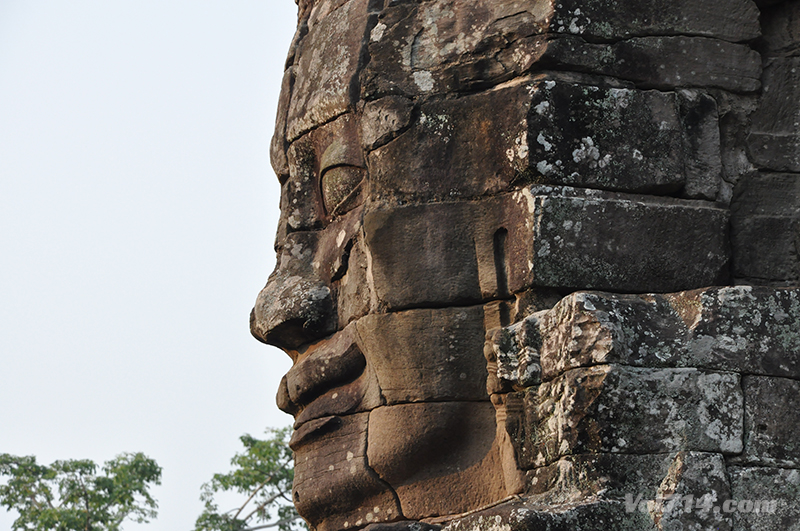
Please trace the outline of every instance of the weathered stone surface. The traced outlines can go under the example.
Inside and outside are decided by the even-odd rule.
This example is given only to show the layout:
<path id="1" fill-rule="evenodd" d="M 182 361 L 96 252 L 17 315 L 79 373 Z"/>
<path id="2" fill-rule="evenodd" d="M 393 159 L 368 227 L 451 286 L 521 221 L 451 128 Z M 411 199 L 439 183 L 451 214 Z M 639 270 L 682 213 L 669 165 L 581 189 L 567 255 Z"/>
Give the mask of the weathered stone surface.
<path id="1" fill-rule="evenodd" d="M 319 531 L 333 531 L 361 526 L 367 523 L 394 520 L 402 514 L 393 492 L 375 473 L 367 463 L 367 442 L 368 412 L 342 417 L 333 417 L 333 421 L 321 426 L 317 433 L 308 437 L 304 444 L 295 447 L 295 470 L 293 496 L 298 511 Z"/>
<path id="2" fill-rule="evenodd" d="M 289 175 L 289 169 L 286 151 L 288 144 L 286 138 L 286 129 L 288 108 L 290 101 L 294 79 L 294 67 L 289 67 L 285 71 L 282 83 L 276 116 L 276 121 L 275 128 L 270 147 L 270 158 L 272 167 L 281 183 L 285 182 Z"/>
<path id="3" fill-rule="evenodd" d="M 641 531 L 658 531 L 651 516 L 638 511 L 627 512 L 623 502 L 588 500 L 579 504 L 567 504 L 554 507 L 527 501 L 523 499 L 510 501 L 474 514 L 450 521 L 443 527 L 442 531 L 525 531 L 536 530 L 559 531 L 606 531 L 610 530 Z"/>
<path id="4" fill-rule="evenodd" d="M 681 114 L 684 130 L 684 170 L 686 181 L 682 195 L 689 198 L 712 200 L 716 199 L 722 182 L 721 142 L 718 111 L 715 99 L 709 94 L 693 90 L 681 90 L 680 94 Z"/>
<path id="5" fill-rule="evenodd" d="M 364 228 L 371 259 L 374 290 L 380 304 L 396 309 L 448 302 L 455 305 L 475 304 L 488 298 L 522 292 L 532 287 L 586 289 L 617 289 L 625 291 L 671 291 L 724 282 L 728 257 L 727 212 L 706 203 L 553 187 L 531 187 L 519 192 L 478 201 L 426 204 L 370 211 L 364 215 Z"/>
<path id="6" fill-rule="evenodd" d="M 439 531 L 441 526 L 410 520 L 389 523 L 381 523 L 371 524 L 365 528 L 365 531 Z"/>
<path id="7" fill-rule="evenodd" d="M 527 86 L 516 86 L 451 100 L 438 100 L 423 104 L 413 125 L 396 139 L 370 153 L 368 161 L 373 185 L 370 196 L 379 201 L 395 200 L 412 201 L 449 200 L 472 197 L 503 191 L 526 166 L 528 126 L 526 118 L 531 98 Z M 473 148 L 479 141 L 483 146 L 480 151 Z"/>
<path id="8" fill-rule="evenodd" d="M 723 459 L 720 454 L 693 452 L 679 452 L 670 454 L 642 455 L 618 454 L 596 454 L 568 456 L 549 466 L 528 471 L 529 501 L 549 506 L 579 503 L 588 499 L 616 501 L 625 505 L 627 511 L 648 515 L 659 529 L 731 529 L 732 517 L 713 507 L 721 500 L 730 499 L 731 495 Z"/>
<path id="9" fill-rule="evenodd" d="M 755 3 L 749 0 L 694 2 L 690 0 L 666 1 L 620 0 L 562 0 L 556 3 L 550 31 L 611 40 L 648 35 L 692 35 L 718 38 L 735 42 L 751 40 L 761 35 L 757 22 L 759 13 Z"/>
<path id="10" fill-rule="evenodd" d="M 356 233 L 360 228 L 361 210 L 357 209 L 329 223 L 324 230 L 292 232 L 285 237 L 281 245 L 278 263 L 267 284 L 258 297 L 251 316 L 251 332 L 259 340 L 285 348 L 294 349 L 326 336 L 340 328 L 337 317 L 336 300 L 342 313 L 342 327 L 364 310 L 364 300 L 341 300 L 338 294 L 342 285 L 342 298 L 351 295 L 356 297 L 361 293 L 346 282 L 355 281 L 363 270 L 355 265 L 352 270 L 348 269 L 350 253 Z M 355 279 L 344 280 L 348 271 L 352 271 Z"/>
<path id="11" fill-rule="evenodd" d="M 377 24 L 370 33 L 369 52 L 371 59 L 362 72 L 362 97 L 369 99 L 388 94 L 422 95 L 447 93 L 508 78 L 511 73 L 493 55 L 521 37 L 543 33 L 550 9 L 549 2 L 527 2 L 523 0 L 478 0 L 466 3 L 455 0 L 436 0 L 419 5 L 409 2 L 393 2 L 386 6 L 379 15 Z"/>
<path id="12" fill-rule="evenodd" d="M 735 521 L 735 531 L 772 531 L 777 530 L 796 531 L 800 530 L 800 510 L 797 505 L 800 498 L 800 471 L 793 469 L 746 467 L 728 467 L 731 480 L 732 497 L 728 508 L 733 514 Z"/>
<path id="13" fill-rule="evenodd" d="M 798 236 L 800 232 L 800 176 L 791 174 L 757 173 L 748 176 L 737 184 L 731 206 L 731 217 L 734 276 L 738 278 L 780 282 L 790 285 L 796 284 L 800 278 L 800 258 L 798 254 Z"/>
<path id="14" fill-rule="evenodd" d="M 322 14 L 319 10 L 328 10 L 326 17 L 318 16 L 315 25 L 310 20 L 308 33 L 299 45 L 296 63 L 296 78 L 288 111 L 287 126 L 287 140 L 293 141 L 309 130 L 327 122 L 351 108 L 357 95 L 354 91 L 364 35 L 366 30 L 368 0 L 350 0 L 346 2 L 335 0 L 322 1 L 317 4 L 318 13 Z M 337 35 L 333 40 L 330 35 Z"/>
<path id="15" fill-rule="evenodd" d="M 635 38 L 612 44 L 592 44 L 576 36 L 552 38 L 548 43 L 540 61 L 541 66 L 561 68 L 612 76 L 635 82 L 641 86 L 665 89 L 684 87 L 720 88 L 734 92 L 752 92 L 760 89 L 761 62 L 759 54 L 746 46 L 703 37 L 649 37 Z"/>
<path id="16" fill-rule="evenodd" d="M 493 234 L 500 228 L 498 206 L 502 199 L 487 199 L 481 201 L 428 204 L 372 211 L 365 214 L 364 221 L 365 240 L 370 252 L 373 286 L 379 303 L 393 309 L 443 304 L 460 305 L 478 304 L 482 299 L 482 291 L 494 296 L 497 289 Z M 481 277 L 489 277 L 482 286 Z"/>
<path id="17" fill-rule="evenodd" d="M 529 180 L 544 183 L 633 192 L 670 193 L 680 188 L 688 176 L 686 196 L 714 199 L 719 185 L 721 164 L 715 100 L 706 95 L 687 91 L 679 106 L 675 93 L 586 85 L 549 76 L 541 76 L 461 98 L 431 101 L 422 105 L 418 119 L 399 137 L 369 154 L 369 164 L 373 185 L 370 196 L 379 201 L 421 202 L 479 196 L 507 189 L 514 182 Z M 388 97 L 379 100 L 383 109 L 385 100 L 406 100 Z M 370 132 L 368 144 L 378 132 Z M 479 143 L 483 146 L 479 152 L 473 148 Z"/>
<path id="18" fill-rule="evenodd" d="M 750 156 L 757 167 L 780 171 L 800 172 L 800 57 L 777 57 L 765 60 L 764 77 L 764 95 L 761 99 L 759 108 L 753 117 L 753 121 L 747 141 Z"/>
<path id="19" fill-rule="evenodd" d="M 606 193 L 578 189 L 534 186 L 514 195 L 515 199 L 530 213 L 530 243 L 525 255 L 509 257 L 509 287 L 513 293 L 530 286 L 582 289 L 611 289 L 624 292 L 659 291 L 673 291 L 725 282 L 728 257 L 727 228 L 727 212 L 705 202 L 656 199 L 649 196 Z"/>
<path id="20" fill-rule="evenodd" d="M 769 55 L 795 56 L 800 55 L 800 5 L 793 1 L 785 1 L 772 8 L 762 10 L 763 41 L 762 39 L 763 52 Z"/>
<path id="21" fill-rule="evenodd" d="M 465 4 L 452 0 L 439 0 L 420 6 L 405 2 L 392 2 L 381 11 L 377 25 L 370 31 L 369 54 L 371 58 L 362 75 L 362 96 L 368 99 L 388 94 L 426 95 L 472 90 L 483 85 L 499 83 L 529 70 L 542 55 L 548 45 L 543 35 L 564 33 L 578 35 L 590 40 L 617 40 L 650 35 L 694 35 L 736 41 L 751 40 L 759 35 L 758 12 L 753 2 L 746 0 L 707 3 L 677 2 L 650 2 L 641 0 L 585 1 L 570 0 L 565 2 L 505 0 L 499 1 L 480 0 Z M 660 45 L 638 53 L 650 61 L 637 64 L 636 70 L 643 71 L 650 62 L 665 57 L 677 66 L 671 70 L 674 78 L 678 65 L 687 71 L 714 68 L 716 62 L 735 69 L 740 62 L 727 60 L 708 46 L 684 42 L 683 49 L 693 47 L 688 64 L 686 57 L 669 57 L 669 47 Z M 564 64 L 574 67 L 600 63 L 606 68 L 615 62 L 601 53 L 591 59 Z M 651 70 L 650 75 L 660 79 L 665 74 Z M 720 76 L 712 74 L 711 81 L 719 82 Z M 698 81 L 710 79 L 700 74 Z M 725 85 L 739 82 L 724 80 Z M 689 40 L 699 37 L 675 37 Z"/>
<path id="22" fill-rule="evenodd" d="M 337 326 L 333 312 L 333 296 L 330 287 L 309 269 L 303 268 L 304 260 L 314 253 L 303 241 L 309 233 L 295 233 L 284 242 L 283 257 L 291 256 L 294 251 L 302 259 L 297 261 L 285 259 L 292 264 L 276 268 L 264 289 L 260 292 L 251 315 L 251 332 L 258 339 L 267 343 L 279 345 L 284 348 L 297 348 L 302 344 L 324 336 L 335 331 Z"/>
<path id="23" fill-rule="evenodd" d="M 680 188 L 685 181 L 681 154 L 683 137 L 683 130 L 675 94 L 631 89 L 607 88 L 565 83 L 548 80 L 536 84 L 529 88 L 531 95 L 528 135 L 523 145 L 528 151 L 528 168 L 538 182 L 633 192 L 670 192 Z"/>
<path id="24" fill-rule="evenodd" d="M 797 427 L 800 422 L 800 381 L 781 378 L 773 378 L 757 376 L 745 376 L 742 381 L 745 399 L 745 424 L 744 453 L 734 461 L 752 465 L 800 468 L 800 442 L 797 437 Z"/>
<path id="25" fill-rule="evenodd" d="M 688 369 L 644 369 L 613 365 L 604 365 L 588 368 L 573 369 L 527 393 L 528 407 L 534 408 L 532 429 L 539 453 L 534 460 L 537 466 L 550 464 L 563 455 L 600 452 L 653 453 L 686 450 L 734 454 L 742 451 L 742 430 L 743 402 L 738 375 Z"/>
<path id="26" fill-rule="evenodd" d="M 299 26 L 288 57 L 271 156 L 283 188 L 276 250 L 280 260 L 252 313 L 251 331 L 260 339 L 284 349 L 295 363 L 280 385 L 278 404 L 295 417 L 297 506 L 316 531 L 414 531 L 446 524 L 451 531 L 732 529 L 731 515 L 701 501 L 730 499 L 722 457 L 739 477 L 754 464 L 796 468 L 798 458 L 792 434 L 800 376 L 800 302 L 794 291 L 706 286 L 747 280 L 774 286 L 800 281 L 796 236 L 800 200 L 791 179 L 797 134 L 795 60 L 799 58 L 797 1 L 760 0 L 473 0 L 298 0 Z M 701 498 L 693 510 L 636 502 L 637 494 L 653 499 L 673 494 Z M 733 211 L 734 253 L 729 246 L 729 204 Z M 760 39 L 757 7 L 762 10 L 764 37 Z M 616 293 L 577 293 L 588 288 Z"/>
<path id="27" fill-rule="evenodd" d="M 393 138 L 410 123 L 413 106 L 411 100 L 400 96 L 388 96 L 375 101 L 366 103 L 363 110 L 361 136 L 363 148 L 370 151 L 384 144 Z"/>
<path id="28" fill-rule="evenodd" d="M 491 332 L 489 343 L 497 358 L 506 361 L 499 377 L 515 385 L 525 387 L 537 382 L 526 382 L 522 375 L 532 371 L 538 376 L 538 367 L 531 370 L 524 360 L 540 363 L 542 378 L 549 380 L 572 368 L 612 363 L 643 367 L 691 367 L 793 378 L 800 378 L 800 291 L 792 289 L 781 290 L 745 286 L 704 289 L 664 295 L 624 295 L 594 292 L 573 294 L 563 299 L 551 310 L 538 312 L 511 326 Z"/>
<path id="29" fill-rule="evenodd" d="M 502 476 L 498 477 L 500 456 L 495 443 L 495 410 L 489 402 L 431 402 L 382 407 L 370 412 L 368 452 L 370 466 L 397 492 L 403 514 L 408 518 L 416 519 L 447 514 L 457 514 L 482 507 L 507 496 Z"/>
<path id="30" fill-rule="evenodd" d="M 368 267 L 368 259 L 363 239 L 359 236 L 354 240 L 349 240 L 353 243 L 344 243 L 343 251 L 338 260 L 342 265 L 337 271 L 337 275 L 341 275 L 338 282 L 337 297 L 337 306 L 338 322 L 342 326 L 367 314 L 371 308 L 372 297 L 369 284 Z"/>
<path id="31" fill-rule="evenodd" d="M 371 314 L 359 320 L 357 325 L 363 352 L 368 362 L 374 369 L 387 404 L 422 401 L 463 400 L 489 400 L 485 390 L 486 365 L 483 355 L 484 331 L 482 306 L 462 308 L 420 309 L 384 314 Z"/>

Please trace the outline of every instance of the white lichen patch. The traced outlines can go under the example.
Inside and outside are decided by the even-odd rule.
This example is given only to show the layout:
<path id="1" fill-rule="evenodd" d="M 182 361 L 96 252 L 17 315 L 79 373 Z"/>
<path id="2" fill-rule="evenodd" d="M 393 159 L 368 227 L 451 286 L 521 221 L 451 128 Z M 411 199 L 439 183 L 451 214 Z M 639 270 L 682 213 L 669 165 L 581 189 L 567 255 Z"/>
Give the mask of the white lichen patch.
<path id="1" fill-rule="evenodd" d="M 415 71 L 413 74 L 413 78 L 415 83 L 422 91 L 426 92 L 430 92 L 434 88 L 435 84 L 432 74 L 428 71 Z"/>
<path id="2" fill-rule="evenodd" d="M 600 153 L 598 149 L 595 145 L 594 140 L 590 137 L 585 137 L 581 139 L 580 146 L 572 152 L 572 156 L 575 163 L 590 162 L 597 162 L 600 158 Z"/>
<path id="3" fill-rule="evenodd" d="M 537 142 L 541 145 L 542 145 L 545 151 L 551 151 L 553 147 L 552 143 L 548 141 L 544 135 L 544 133 L 540 132 L 537 138 Z"/>
<path id="4" fill-rule="evenodd" d="M 370 38 L 372 42 L 379 42 L 383 38 L 385 30 L 388 29 L 386 25 L 382 23 L 378 23 L 370 32 Z"/>
<path id="5" fill-rule="evenodd" d="M 548 114 L 548 112 L 551 106 L 549 101 L 542 101 L 534 107 L 535 112 L 539 115 L 544 115 Z"/>

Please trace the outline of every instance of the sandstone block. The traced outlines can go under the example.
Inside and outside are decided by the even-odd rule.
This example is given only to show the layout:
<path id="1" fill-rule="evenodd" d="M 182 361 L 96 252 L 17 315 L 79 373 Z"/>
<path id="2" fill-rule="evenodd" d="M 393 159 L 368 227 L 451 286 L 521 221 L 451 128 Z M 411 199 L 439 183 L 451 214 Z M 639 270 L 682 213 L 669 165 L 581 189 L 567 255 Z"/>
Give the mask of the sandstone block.
<path id="1" fill-rule="evenodd" d="M 627 511 L 645 514 L 664 529 L 731 529 L 732 517 L 713 507 L 731 496 L 724 460 L 720 454 L 693 452 L 679 452 L 668 454 L 642 455 L 620 454 L 599 454 L 567 456 L 551 465 L 528 471 L 530 501 L 544 505 L 555 506 L 581 502 L 588 499 L 609 500 L 624 504 Z"/>
<path id="2" fill-rule="evenodd" d="M 760 55 L 747 46 L 703 37 L 650 37 L 634 38 L 613 44 L 590 44 L 577 36 L 555 37 L 548 43 L 539 63 L 544 67 L 554 67 L 612 76 L 631 81 L 643 86 L 669 90 L 681 87 L 719 88 L 735 92 L 754 92 L 760 88 L 761 63 Z"/>
<path id="3" fill-rule="evenodd" d="M 395 137 L 399 132 L 407 126 L 411 119 L 411 114 L 413 107 L 411 100 L 400 96 L 388 96 L 375 101 L 369 102 L 364 105 L 361 128 L 361 140 L 363 148 L 370 151 L 384 144 Z"/>
<path id="4" fill-rule="evenodd" d="M 711 3 L 675 2 L 654 2 L 641 0 L 532 2 L 516 0 L 460 2 L 453 0 L 438 0 L 420 5 L 397 1 L 383 8 L 369 37 L 369 54 L 372 59 L 366 66 L 362 75 L 362 98 L 371 99 L 389 94 L 424 95 L 460 92 L 504 81 L 529 70 L 541 57 L 548 45 L 543 36 L 549 34 L 569 34 L 583 37 L 591 41 L 615 41 L 651 35 L 681 35 L 677 39 L 717 38 L 719 43 L 751 40 L 759 35 L 758 10 L 751 0 L 731 0 Z M 639 52 L 649 62 L 636 62 L 636 69 L 666 57 L 666 63 L 679 62 L 684 66 L 695 57 L 695 72 L 686 75 L 719 82 L 719 76 L 703 77 L 702 69 L 714 69 L 714 60 L 723 60 L 726 66 L 737 67 L 737 60 L 726 60 L 726 53 L 740 53 L 745 47 L 733 47 L 719 55 L 707 45 L 688 43 L 682 49 L 693 48 L 685 57 L 670 56 L 669 46 Z M 577 63 L 601 74 L 616 61 L 603 54 L 596 54 Z M 647 74 L 662 80 L 666 73 L 651 68 Z M 391 73 L 385 70 L 387 63 L 396 66 Z M 671 75 L 682 69 L 671 68 Z"/>
<path id="5" fill-rule="evenodd" d="M 749 153 L 756 166 L 776 171 L 800 172 L 800 57 L 775 57 L 766 60 L 763 74 L 764 95 L 760 100 L 759 110 L 754 114 L 747 142 Z"/>
<path id="6" fill-rule="evenodd" d="M 462 513 L 504 498 L 506 494 L 498 449 L 495 443 L 495 409 L 489 402 L 430 402 L 382 407 L 370 412 L 368 452 L 369 464 L 397 493 L 404 517 L 415 519 Z"/>
<path id="7" fill-rule="evenodd" d="M 287 125 L 287 140 L 291 142 L 310 130 L 327 122 L 351 108 L 357 96 L 353 91 L 358 69 L 364 35 L 366 30 L 368 0 L 351 0 L 344 2 L 322 1 L 327 16 L 319 16 L 316 24 L 310 22 L 308 33 L 299 44 L 296 65 L 296 78 L 288 110 Z M 329 37 L 336 34 L 335 40 Z"/>
<path id="8" fill-rule="evenodd" d="M 605 365 L 589 368 L 573 369 L 527 393 L 528 407 L 534 407 L 532 433 L 538 452 L 534 462 L 539 466 L 552 463 L 564 455 L 601 452 L 654 453 L 687 450 L 734 454 L 742 451 L 742 431 L 743 401 L 738 375 L 690 369 L 643 369 L 614 365 Z"/>
<path id="9" fill-rule="evenodd" d="M 475 201 L 411 205 L 367 212 L 364 217 L 365 240 L 371 256 L 371 269 L 375 294 L 380 305 L 395 309 L 433 305 L 452 305 L 463 306 L 481 303 L 482 298 L 496 298 L 503 288 L 502 271 L 498 272 L 495 249 L 501 242 L 495 236 L 502 227 L 502 217 L 514 220 L 515 210 L 503 210 L 504 196 Z M 501 249 L 496 252 L 501 259 L 505 254 Z"/>
<path id="10" fill-rule="evenodd" d="M 688 178 L 685 195 L 714 199 L 721 179 L 720 144 L 716 107 L 713 98 L 704 94 L 687 92 L 679 102 L 674 93 L 594 86 L 547 76 L 512 83 L 475 95 L 423 103 L 417 120 L 397 138 L 369 155 L 373 198 L 384 201 L 419 202 L 479 196 L 507 189 L 512 183 L 525 179 L 543 183 L 632 192 L 670 193 L 680 189 Z M 379 99 L 381 108 L 398 97 Z"/>
<path id="11" fill-rule="evenodd" d="M 800 421 L 800 382 L 791 379 L 757 376 L 746 376 L 742 379 L 745 399 L 745 424 L 744 451 L 742 455 L 734 460 L 747 464 L 767 466 L 782 466 L 796 468 L 800 465 L 800 442 L 797 438 L 797 426 Z"/>
<path id="12" fill-rule="evenodd" d="M 379 303 L 395 310 L 431 304 L 469 305 L 534 288 L 611 289 L 622 291 L 673 291 L 720 283 L 726 279 L 728 255 L 727 212 L 708 203 L 567 188 L 534 186 L 515 193 L 476 201 L 414 205 L 368 211 L 364 218 L 365 240 L 371 256 L 374 288 Z"/>
<path id="13" fill-rule="evenodd" d="M 555 507 L 518 500 L 514 500 L 467 516 L 450 521 L 443 527 L 441 531 L 495 531 L 499 529 L 506 531 L 525 531 L 536 530 L 569 531 L 573 530 L 588 531 L 628 530 L 633 531 L 655 531 L 652 516 L 637 511 L 627 512 L 624 503 L 602 500 L 588 500 L 579 504 L 569 504 Z"/>
<path id="14" fill-rule="evenodd" d="M 548 381 L 572 368 L 612 363 L 643 367 L 691 367 L 795 378 L 800 377 L 800 334 L 797 330 L 800 319 L 800 302 L 798 290 L 739 286 L 704 289 L 664 295 L 625 295 L 595 292 L 570 294 L 550 310 L 538 312 L 513 325 L 492 332 L 489 343 L 497 358 L 505 362 L 501 378 L 513 384 L 527 386 L 520 377 L 526 371 L 525 358 L 541 364 L 541 377 Z"/>
<path id="15" fill-rule="evenodd" d="M 796 283 L 800 277 L 800 264 L 796 248 L 798 235 L 800 231 L 800 177 L 792 174 L 770 173 L 758 173 L 746 177 L 737 184 L 731 206 L 731 217 L 734 276 L 740 278 L 778 282 L 782 281 L 788 284 Z"/>
<path id="16" fill-rule="evenodd" d="M 436 0 L 422 4 L 406 2 L 392 2 L 383 9 L 369 37 L 369 54 L 372 59 L 365 67 L 362 76 L 362 98 L 371 99 L 389 94 L 405 94 L 410 96 L 449 93 L 509 77 L 509 71 L 493 56 L 519 38 L 543 33 L 550 9 L 549 2 L 529 2 L 518 0 L 478 0 L 466 3 L 455 0 Z M 390 72 L 385 65 L 393 65 Z"/>
<path id="17" fill-rule="evenodd" d="M 509 287 L 513 293 L 530 286 L 555 287 L 578 289 L 607 289 L 624 292 L 661 291 L 667 292 L 721 283 L 726 280 L 728 255 L 726 211 L 705 202 L 676 200 L 646 196 L 607 193 L 568 188 L 534 186 L 513 196 L 530 214 L 528 244 L 523 255 L 509 258 Z M 523 243 L 513 242 L 509 231 L 509 248 L 522 249 Z"/>
<path id="18" fill-rule="evenodd" d="M 382 201 L 397 199 L 415 202 L 467 198 L 504 191 L 519 172 L 526 170 L 528 150 L 528 126 L 527 115 L 531 99 L 528 87 L 519 85 L 514 87 L 493 90 L 462 98 L 432 101 L 422 105 L 417 120 L 396 139 L 370 153 L 368 160 L 373 187 L 371 194 L 375 198 Z"/>
<path id="19" fill-rule="evenodd" d="M 689 198 L 716 200 L 722 181 L 721 139 L 718 110 L 716 100 L 707 93 L 691 90 L 681 90 L 680 95 L 681 114 L 684 130 L 684 169 L 686 180 L 682 195 Z"/>
<path id="20" fill-rule="evenodd" d="M 483 351 L 484 335 L 482 306 L 464 308 L 420 309 L 384 314 L 371 314 L 357 321 L 359 340 L 368 363 L 374 368 L 386 404 L 422 401 L 463 400 L 489 401 L 485 389 L 487 373 Z"/>
<path id="21" fill-rule="evenodd" d="M 759 13 L 755 3 L 749 0 L 740 0 L 700 3 L 689 0 L 665 1 L 621 0 L 603 1 L 562 0 L 556 3 L 550 31 L 611 40 L 650 35 L 689 35 L 713 37 L 734 42 L 752 40 L 760 35 L 760 29 L 757 23 Z"/>
<path id="22" fill-rule="evenodd" d="M 367 523 L 396 520 L 401 513 L 391 489 L 373 472 L 367 463 L 367 440 L 368 412 L 342 417 L 331 417 L 329 422 L 320 425 L 320 430 L 315 437 L 308 437 L 306 443 L 295 447 L 295 470 L 293 496 L 298 512 L 317 529 L 324 531 L 333 531 L 361 526 Z"/>
<path id="23" fill-rule="evenodd" d="M 764 51 L 767 55 L 796 56 L 800 54 L 800 5 L 796 2 L 788 1 L 769 9 L 762 10 L 763 41 Z"/>
<path id="24" fill-rule="evenodd" d="M 527 166 L 538 182 L 610 190 L 657 193 L 675 191 L 683 185 L 685 176 L 682 161 L 683 128 L 675 94 L 631 89 L 604 88 L 548 80 L 532 85 L 527 135 L 525 145 L 529 149 Z"/>
<path id="25" fill-rule="evenodd" d="M 294 68 L 289 66 L 284 73 L 276 115 L 276 121 L 275 128 L 270 147 L 270 158 L 273 169 L 282 184 L 289 176 L 289 170 L 286 151 L 288 145 L 286 137 L 286 129 L 288 108 L 290 101 L 292 89 L 294 81 Z"/>
<path id="26" fill-rule="evenodd" d="M 732 495 L 730 509 L 734 509 L 735 527 L 736 531 L 768 531 L 779 530 L 796 531 L 800 529 L 797 501 L 800 497 L 800 471 L 793 469 L 750 467 L 733 467 L 728 468 L 731 481 Z"/>

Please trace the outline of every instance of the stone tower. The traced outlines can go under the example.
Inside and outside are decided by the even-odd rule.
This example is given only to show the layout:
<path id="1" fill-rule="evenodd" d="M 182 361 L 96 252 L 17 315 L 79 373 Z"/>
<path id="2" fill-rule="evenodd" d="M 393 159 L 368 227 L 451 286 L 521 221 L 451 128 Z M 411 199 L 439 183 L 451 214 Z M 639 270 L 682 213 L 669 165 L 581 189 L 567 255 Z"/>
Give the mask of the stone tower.
<path id="1" fill-rule="evenodd" d="M 284 349 L 295 362 L 278 391 L 278 406 L 295 417 L 295 505 L 315 531 L 422 529 L 523 531 L 554 530 L 800 530 L 800 320 L 800 232 L 800 0 L 299 0 L 298 30 L 290 47 L 271 155 L 282 188 L 277 267 L 257 299 L 250 325 L 256 338 Z"/>

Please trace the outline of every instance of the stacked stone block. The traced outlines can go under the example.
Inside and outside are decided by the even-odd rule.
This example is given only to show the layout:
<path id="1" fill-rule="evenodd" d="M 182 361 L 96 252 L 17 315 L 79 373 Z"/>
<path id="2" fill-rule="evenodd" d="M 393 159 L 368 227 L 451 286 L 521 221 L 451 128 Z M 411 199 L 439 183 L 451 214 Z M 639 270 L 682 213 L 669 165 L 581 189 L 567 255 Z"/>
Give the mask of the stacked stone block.
<path id="1" fill-rule="evenodd" d="M 596 498 L 620 509 L 627 497 L 643 494 L 645 501 L 665 497 L 664 488 L 694 497 L 692 511 L 684 511 L 687 502 L 680 502 L 678 511 L 662 516 L 699 529 L 790 529 L 797 521 L 797 490 L 800 449 L 796 440 L 798 381 L 800 366 L 800 292 L 741 286 L 697 290 L 672 294 L 622 295 L 598 292 L 578 292 L 560 301 L 553 309 L 538 312 L 513 325 L 491 331 L 486 353 L 496 375 L 489 390 L 505 403 L 523 402 L 526 407 L 514 408 L 507 421 L 518 459 L 526 471 L 527 492 L 542 503 L 555 505 Z M 724 501 L 776 502 L 761 511 L 724 511 Z M 622 519 L 636 518 L 626 512 Z"/>

